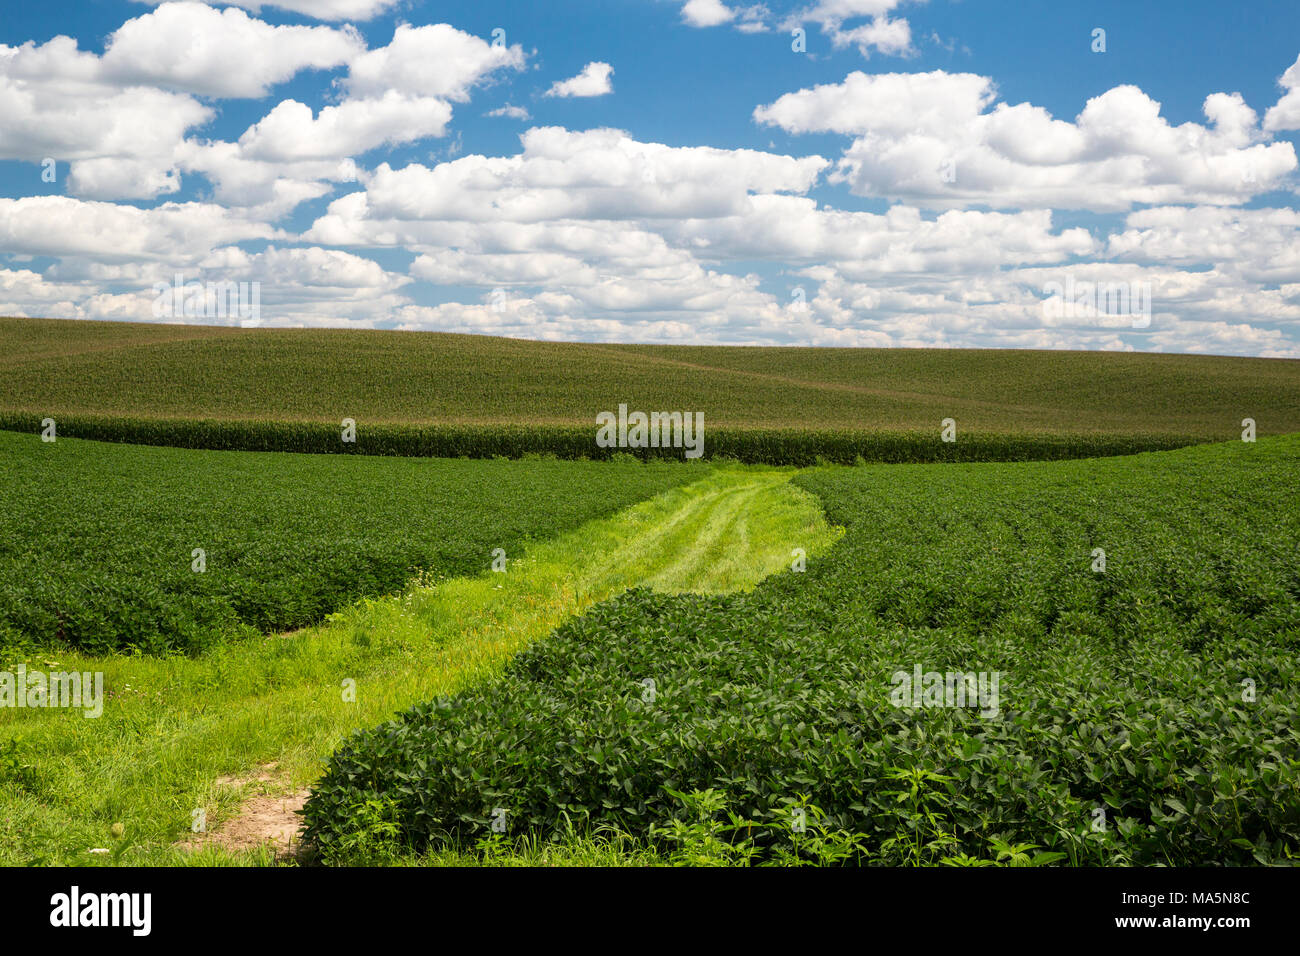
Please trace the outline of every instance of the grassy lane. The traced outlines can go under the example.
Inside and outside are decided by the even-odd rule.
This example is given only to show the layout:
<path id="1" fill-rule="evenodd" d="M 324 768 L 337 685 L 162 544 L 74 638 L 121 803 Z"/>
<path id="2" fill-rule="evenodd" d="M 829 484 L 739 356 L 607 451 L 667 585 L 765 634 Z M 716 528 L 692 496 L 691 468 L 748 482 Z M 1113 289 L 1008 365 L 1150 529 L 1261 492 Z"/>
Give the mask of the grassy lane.
<path id="1" fill-rule="evenodd" d="M 660 590 L 717 593 L 747 589 L 769 574 L 789 568 L 793 548 L 816 554 L 835 540 L 815 498 L 789 483 L 794 471 L 728 468 L 535 547 L 498 573 L 414 586 L 401 596 L 368 600 L 332 616 L 326 624 L 286 635 L 220 646 L 200 658 L 86 657 L 61 652 L 50 670 L 103 671 L 108 699 L 101 719 L 84 719 L 78 711 L 0 710 L 0 864 L 166 863 L 179 861 L 173 844 L 188 832 L 194 810 L 205 809 L 210 828 L 230 815 L 248 790 L 216 785 L 218 776 L 248 777 L 273 760 L 278 784 L 293 789 L 313 781 L 324 759 L 351 730 L 368 727 L 416 702 L 455 693 L 494 677 L 514 652 L 594 604 L 632 585 L 647 583 Z M 114 841 L 109 828 L 123 823 L 126 837 Z M 117 849 L 118 856 L 89 854 L 96 847 Z"/>

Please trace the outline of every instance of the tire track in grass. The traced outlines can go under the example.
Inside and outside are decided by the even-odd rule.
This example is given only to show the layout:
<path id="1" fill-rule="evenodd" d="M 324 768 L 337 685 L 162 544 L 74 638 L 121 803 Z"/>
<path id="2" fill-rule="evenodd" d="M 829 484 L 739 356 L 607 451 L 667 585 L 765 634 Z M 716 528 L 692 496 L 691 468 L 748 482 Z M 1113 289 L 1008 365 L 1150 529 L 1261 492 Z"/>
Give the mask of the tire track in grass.
<path id="1" fill-rule="evenodd" d="M 305 631 L 219 647 L 201 659 L 61 656 L 66 669 L 104 671 L 108 686 L 130 686 L 133 693 L 91 721 L 55 711 L 15 711 L 6 729 L 36 755 L 35 786 L 26 790 L 0 783 L 0 862 L 105 863 L 109 855 L 89 856 L 89 847 L 112 848 L 111 824 L 123 821 L 130 849 L 118 857 L 118 863 L 228 862 L 232 857 L 213 848 L 192 855 L 172 845 L 188 833 L 196 809 L 205 812 L 209 830 L 238 811 L 254 787 L 271 794 L 301 788 L 314 780 L 324 759 L 354 730 L 370 727 L 418 702 L 460 692 L 495 677 L 518 650 L 594 604 L 638 584 L 669 592 L 719 593 L 750 588 L 771 573 L 788 572 L 793 548 L 817 554 L 836 540 L 815 497 L 789 483 L 796 470 L 712 466 L 697 480 L 531 548 L 527 555 L 507 555 L 507 572 L 415 585 L 399 596 L 364 601 Z M 257 768 L 276 763 L 275 784 L 257 779 Z M 234 859 L 267 862 L 265 850 Z M 230 787 L 230 779 L 248 780 L 247 786 Z"/>

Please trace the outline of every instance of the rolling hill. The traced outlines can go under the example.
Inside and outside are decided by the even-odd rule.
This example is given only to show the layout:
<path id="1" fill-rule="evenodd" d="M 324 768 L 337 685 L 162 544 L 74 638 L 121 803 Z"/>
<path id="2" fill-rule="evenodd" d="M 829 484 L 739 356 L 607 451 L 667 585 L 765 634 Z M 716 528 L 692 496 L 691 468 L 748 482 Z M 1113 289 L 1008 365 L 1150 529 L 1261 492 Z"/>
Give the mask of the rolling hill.
<path id="1" fill-rule="evenodd" d="M 1300 360 L 1130 353 L 999 350 L 902 350 L 622 345 L 546 342 L 427 332 L 231 328 L 8 318 L 0 320 L 0 425 L 27 430 L 48 414 L 59 420 L 62 434 L 166 444 L 315 451 L 331 449 L 266 433 L 269 424 L 315 423 L 335 431 L 343 418 L 396 428 L 471 426 L 466 435 L 502 434 L 479 426 L 522 428 L 532 438 L 432 445 L 405 438 L 365 450 L 393 453 L 513 454 L 547 449 L 571 456 L 591 442 L 596 414 L 626 404 L 632 409 L 702 412 L 719 449 L 753 460 L 778 460 L 780 453 L 749 454 L 755 439 L 723 440 L 755 430 L 823 435 L 811 446 L 841 460 L 862 437 L 907 436 L 906 447 L 937 439 L 941 420 L 955 418 L 960 435 L 990 442 L 981 458 L 1006 444 L 1008 457 L 1025 457 L 1026 440 L 1071 456 L 1236 439 L 1244 418 L 1254 418 L 1262 435 L 1300 431 Z M 180 423 L 199 419 L 211 423 L 200 436 Z M 257 438 L 227 423 L 261 423 Z"/>

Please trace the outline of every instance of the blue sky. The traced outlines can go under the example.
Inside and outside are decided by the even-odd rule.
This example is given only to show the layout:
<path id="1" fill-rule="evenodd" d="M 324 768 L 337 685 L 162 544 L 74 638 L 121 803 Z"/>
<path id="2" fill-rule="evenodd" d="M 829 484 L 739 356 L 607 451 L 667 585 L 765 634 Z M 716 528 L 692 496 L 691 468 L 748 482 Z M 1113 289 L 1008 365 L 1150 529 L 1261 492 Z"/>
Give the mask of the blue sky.
<path id="1" fill-rule="evenodd" d="M 431 329 L 571 340 L 882 346 L 1094 348 L 1300 356 L 1300 245 L 1295 145 L 1300 123 L 1300 5 L 1254 0 L 1248 16 L 1212 3 L 1015 3 L 1008 0 L 815 0 L 758 4 L 720 0 L 549 0 L 545 3 L 282 0 L 281 5 L 54 1 L 7 10 L 0 34 L 0 313 L 90 318 Z M 257 282 L 256 314 L 160 312 L 158 289 L 180 274 L 188 282 Z M 792 50 L 793 30 L 806 31 L 805 51 Z"/>

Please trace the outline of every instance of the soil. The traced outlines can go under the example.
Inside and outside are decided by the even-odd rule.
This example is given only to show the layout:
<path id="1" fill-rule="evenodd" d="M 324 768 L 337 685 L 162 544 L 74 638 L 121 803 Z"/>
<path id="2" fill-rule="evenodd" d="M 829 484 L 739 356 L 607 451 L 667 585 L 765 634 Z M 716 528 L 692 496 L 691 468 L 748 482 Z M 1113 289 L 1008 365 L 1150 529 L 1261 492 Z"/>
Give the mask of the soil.
<path id="1" fill-rule="evenodd" d="M 276 774 L 276 763 L 261 765 L 256 775 L 249 777 L 219 777 L 215 782 L 219 787 L 240 788 L 250 787 L 254 792 L 235 814 L 210 831 L 194 834 L 182 844 L 188 849 L 196 850 L 214 846 L 229 852 L 253 850 L 269 846 L 273 848 L 278 859 L 295 858 L 299 850 L 298 833 L 301 819 L 296 812 L 304 806 L 309 792 L 305 790 L 285 792 Z"/>

